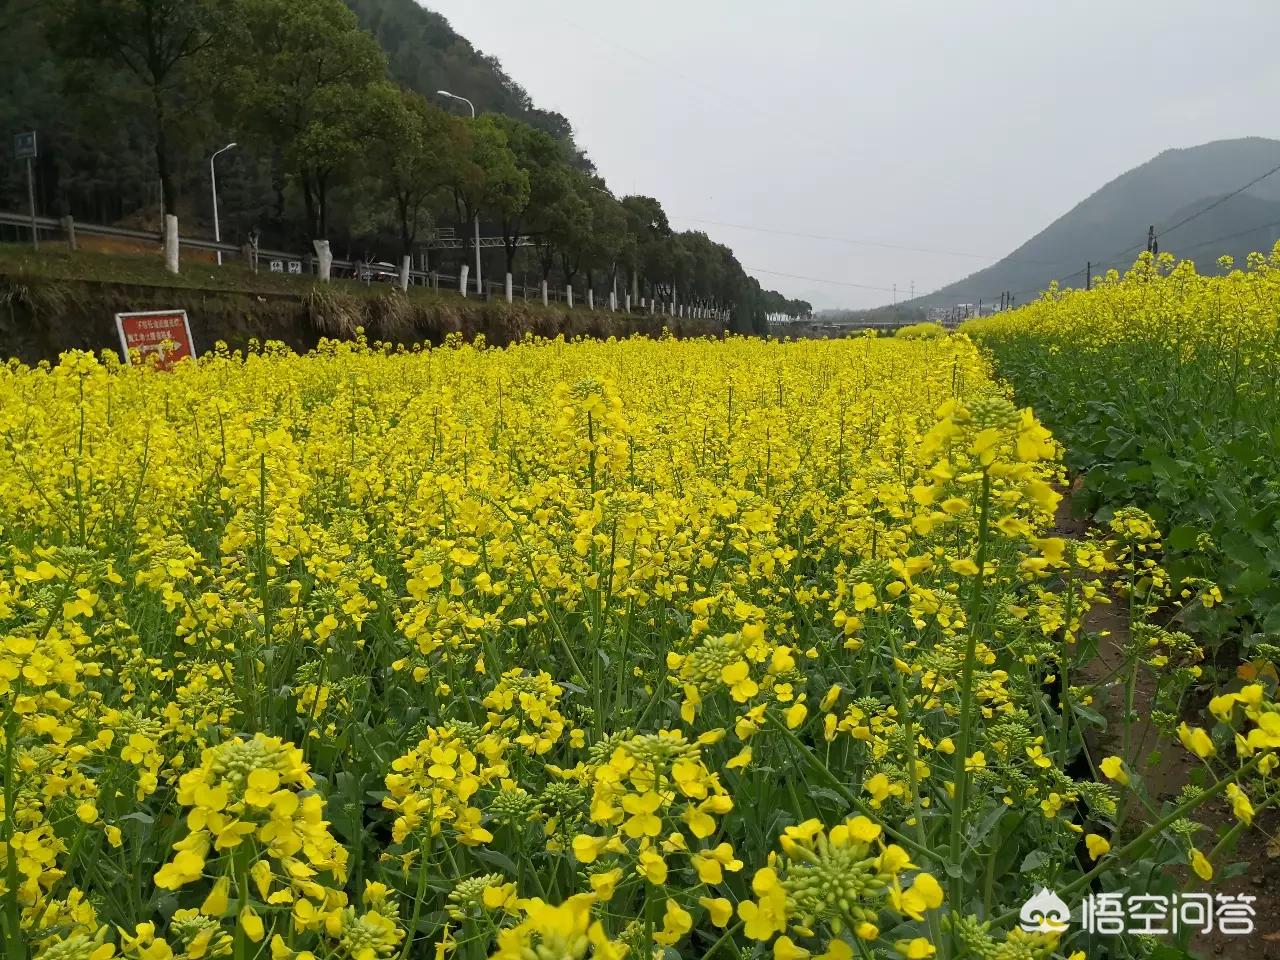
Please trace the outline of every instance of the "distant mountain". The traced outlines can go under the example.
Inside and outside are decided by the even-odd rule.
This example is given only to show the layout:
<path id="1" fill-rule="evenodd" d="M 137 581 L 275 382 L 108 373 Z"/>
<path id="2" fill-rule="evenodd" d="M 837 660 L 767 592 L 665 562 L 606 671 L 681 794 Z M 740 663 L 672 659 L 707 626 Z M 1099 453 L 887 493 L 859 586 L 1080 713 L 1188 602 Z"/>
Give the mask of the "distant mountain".
<path id="1" fill-rule="evenodd" d="M 569 145 L 583 168 L 593 170 L 593 166 L 574 142 L 572 127 L 568 119 L 558 113 L 537 108 L 525 90 L 506 74 L 497 58 L 482 54 L 466 39 L 453 30 L 446 18 L 412 0 L 342 0 L 356 15 L 361 26 L 376 38 L 388 57 L 391 77 L 403 86 L 439 102 L 436 91 L 445 89 L 472 100 L 478 112 L 495 112 L 514 117 L 548 133 Z"/>
<path id="2" fill-rule="evenodd" d="M 1003 290 L 1015 293 L 1019 303 L 1029 300 L 1056 278 L 1065 286 L 1084 286 L 1086 262 L 1092 261 L 1094 277 L 1110 268 L 1126 270 L 1145 247 L 1147 227 L 1155 224 L 1161 250 L 1195 261 L 1202 271 L 1215 270 L 1217 257 L 1229 253 L 1240 263 L 1251 250 L 1268 251 L 1280 236 L 1280 171 L 1225 201 L 1230 193 L 1280 164 L 1280 141 L 1256 137 L 1212 142 L 1191 148 L 1168 150 L 1111 181 L 997 263 L 910 304 L 919 307 L 998 301 Z M 1176 224 L 1206 210 L 1183 227 Z"/>

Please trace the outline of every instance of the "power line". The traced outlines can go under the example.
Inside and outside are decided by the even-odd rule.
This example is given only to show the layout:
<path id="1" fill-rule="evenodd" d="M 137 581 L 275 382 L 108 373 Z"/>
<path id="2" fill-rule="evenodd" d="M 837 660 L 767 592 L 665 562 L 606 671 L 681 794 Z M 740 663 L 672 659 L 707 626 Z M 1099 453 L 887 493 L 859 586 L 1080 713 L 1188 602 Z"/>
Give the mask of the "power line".
<path id="1" fill-rule="evenodd" d="M 671 219 L 770 234 L 936 255 L 953 256 L 996 262 L 1026 263 L 1046 266 L 1060 261 L 1048 261 L 891 244 L 880 242 L 791 231 L 689 217 L 672 216 Z M 755 104 L 692 77 L 669 64 L 662 62 L 621 44 L 611 38 L 602 37 L 568 18 L 561 17 L 562 22 L 581 33 L 592 36 L 634 58 L 676 76 L 702 91 L 762 115 Z M 1169 234 L 1279 171 L 1277 166 L 1197 212 L 1161 231 L 1159 235 Z M 896 293 L 896 287 L 886 287 L 798 275 L 756 268 L 745 268 L 766 275 L 855 288 Z M 1100 266 L 1110 265 L 1122 257 L 1143 247 L 1144 243 L 1138 243 L 1098 262 Z M 1088 271 L 1087 267 L 1062 277 L 1054 278 L 1061 282 L 1083 275 Z M 1015 298 L 1046 287 L 1046 283 L 1011 294 Z M 814 131 L 810 130 L 807 134 L 815 140 Z"/>
<path id="2" fill-rule="evenodd" d="M 1005 256 L 894 244 L 883 242 L 858 239 L 747 225 L 700 218 L 671 215 L 670 219 L 699 224 L 703 224 L 762 233 L 881 248 L 902 251 L 969 258 L 987 261 L 1001 261 L 1016 262 L 1048 266 L 1060 262 L 1009 257 Z"/>
<path id="3" fill-rule="evenodd" d="M 1198 249 L 1238 237 L 1264 230 L 1280 227 L 1280 221 L 1275 221 L 1270 223 L 1257 225 L 1252 227 L 1216 237 L 1185 247 L 1182 252 Z M 1086 273 L 1089 268 L 1087 267 L 1072 274 L 1059 278 L 1059 282 L 1069 280 Z M 1115 259 L 1105 261 L 1094 262 L 1090 265 L 1095 268 L 1121 262 Z M 1139 244 L 1129 250 L 1136 249 L 1143 245 Z M 1019 291 L 1016 296 L 1029 291 Z"/>
<path id="4" fill-rule="evenodd" d="M 1184 250 L 1191 250 L 1255 232 L 1280 227 L 1280 221 L 1276 221 L 1266 224 L 1262 224 L 1232 233 L 1221 236 L 1189 246 Z"/>
<path id="5" fill-rule="evenodd" d="M 1280 171 L 1280 164 L 1241 187 L 1227 194 L 1196 213 L 1185 218 L 1172 226 L 1160 231 L 1158 235 L 1163 236 L 1196 219 L 1230 199 L 1238 195 L 1264 179 Z"/>
<path id="6" fill-rule="evenodd" d="M 799 280 L 870 290 L 889 292 L 893 292 L 894 287 L 888 287 L 864 284 L 853 282 L 836 280 L 786 273 L 753 267 L 743 267 L 748 272 Z"/>
<path id="7" fill-rule="evenodd" d="M 1195 220 L 1265 179 L 1280 171 L 1280 164 L 1256 177 L 1240 187 L 1220 197 L 1202 209 L 1155 233 L 1156 238 L 1166 235 Z M 1091 261 L 1094 266 L 1105 267 L 1123 263 L 1121 259 L 1134 252 L 1143 249 L 1146 245 L 1145 241 L 1133 245 L 1098 261 Z M 1014 296 L 1019 297 L 1042 290 L 1055 280 L 1061 283 L 1085 274 L 1088 268 L 1084 268 L 1066 276 L 1053 278 L 1040 284 L 1016 292 Z M 1266 227 L 1255 227 L 1188 247 L 1187 249 L 1195 249 L 1261 229 Z"/>

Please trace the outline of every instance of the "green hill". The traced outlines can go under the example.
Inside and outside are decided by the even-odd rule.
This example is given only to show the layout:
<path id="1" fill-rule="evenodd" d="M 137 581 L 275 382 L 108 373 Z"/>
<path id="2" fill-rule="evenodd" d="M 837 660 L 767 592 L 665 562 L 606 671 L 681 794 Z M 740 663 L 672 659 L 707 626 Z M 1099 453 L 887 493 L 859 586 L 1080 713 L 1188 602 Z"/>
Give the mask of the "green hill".
<path id="1" fill-rule="evenodd" d="M 1280 172 L 1263 180 L 1237 196 L 1223 200 L 1228 194 L 1280 164 L 1280 141 L 1255 137 L 1213 142 L 1191 148 L 1168 150 L 1114 179 L 995 264 L 911 303 L 918 307 L 997 301 L 1002 291 L 1011 291 L 1023 303 L 1056 279 L 1064 286 L 1084 286 L 1086 263 L 1093 261 L 1095 276 L 1111 267 L 1125 270 L 1145 247 L 1147 227 L 1155 224 L 1161 250 L 1195 260 L 1203 269 L 1210 269 L 1217 257 L 1227 252 L 1241 260 L 1250 250 L 1268 250 L 1280 235 Z M 1181 227 L 1178 223 L 1206 210 Z"/>
<path id="2" fill-rule="evenodd" d="M 448 89 L 472 100 L 479 112 L 491 111 L 514 117 L 571 145 L 583 168 L 594 169 L 574 143 L 572 125 L 562 114 L 537 108 L 525 90 L 507 74 L 496 57 L 483 55 L 465 38 L 454 31 L 445 17 L 422 6 L 414 0 L 342 0 L 356 15 L 361 27 L 373 35 L 386 53 L 391 77 L 405 87 L 430 97 L 439 89 Z"/>

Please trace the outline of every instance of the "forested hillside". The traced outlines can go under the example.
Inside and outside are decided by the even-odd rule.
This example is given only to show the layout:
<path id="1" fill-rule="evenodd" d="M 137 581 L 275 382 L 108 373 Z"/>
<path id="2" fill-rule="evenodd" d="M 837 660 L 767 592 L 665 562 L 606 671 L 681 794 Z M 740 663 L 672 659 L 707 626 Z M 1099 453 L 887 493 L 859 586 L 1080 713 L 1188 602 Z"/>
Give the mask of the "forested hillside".
<path id="1" fill-rule="evenodd" d="M 451 227 L 469 244 L 473 218 L 502 245 L 484 250 L 484 275 L 518 274 L 530 282 L 618 292 L 729 310 L 739 330 L 763 330 L 766 312 L 808 312 L 808 306 L 762 290 L 728 249 L 699 232 L 673 232 L 657 198 L 614 196 L 575 142 L 568 119 L 539 109 L 494 58 L 482 56 L 441 17 L 408 0 L 58 0 L 18 5 L 9 0 L 0 19 L 0 125 L 8 134 L 35 129 L 42 145 L 36 172 L 38 210 L 45 215 L 158 228 L 161 210 L 178 213 L 185 235 L 212 235 L 210 156 L 234 142 L 216 161 L 222 238 L 239 244 L 254 234 L 267 246 L 303 251 L 324 240 L 339 258 L 393 260 L 420 254 L 435 227 Z M 8 162 L 0 173 L 0 208 L 25 207 L 25 179 L 20 165 Z M 433 265 L 448 272 L 472 261 L 467 247 L 434 254 Z M 465 107 L 435 94 L 445 88 L 473 100 L 480 115 L 474 122 Z"/>
<path id="2" fill-rule="evenodd" d="M 415 0 L 343 0 L 356 14 L 362 27 L 374 35 L 387 56 L 390 75 L 402 86 L 429 97 L 440 88 L 464 92 L 480 111 L 496 112 L 518 119 L 568 145 L 577 165 L 589 171 L 595 170 L 589 159 L 576 146 L 570 121 L 558 112 L 539 109 L 520 85 L 506 74 L 499 60 L 478 51 L 468 40 L 455 32 L 444 17 L 422 6 Z"/>

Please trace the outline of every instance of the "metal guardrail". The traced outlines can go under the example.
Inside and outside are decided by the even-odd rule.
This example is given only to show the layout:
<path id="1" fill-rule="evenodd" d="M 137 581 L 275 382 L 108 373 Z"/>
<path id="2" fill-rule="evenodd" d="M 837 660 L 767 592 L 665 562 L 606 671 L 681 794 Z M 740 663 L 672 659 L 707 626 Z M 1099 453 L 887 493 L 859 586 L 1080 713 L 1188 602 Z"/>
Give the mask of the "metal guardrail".
<path id="1" fill-rule="evenodd" d="M 77 233 L 163 243 L 162 233 L 78 222 L 73 225 Z M 242 250 L 236 244 L 180 235 L 178 244 L 182 247 L 239 256 Z M 462 249 L 468 246 L 471 240 L 442 232 L 425 243 L 426 249 Z M 314 256 L 259 248 L 258 253 L 259 259 L 307 262 Z M 29 229 L 33 220 L 29 215 L 0 212 L 0 224 Z M 38 229 L 44 232 L 61 233 L 64 227 L 59 219 L 38 216 L 35 220 Z M 480 237 L 481 249 L 503 248 L 506 244 L 503 237 Z M 353 271 L 360 265 L 359 261 L 342 260 L 334 258 L 333 267 Z M 525 236 L 515 245 L 519 247 L 533 246 L 532 241 Z M 411 277 L 427 278 L 430 274 L 411 269 Z"/>
<path id="2" fill-rule="evenodd" d="M 159 233 L 76 221 L 73 228 L 77 234 L 118 238 L 163 244 L 163 235 Z M 179 235 L 180 248 L 222 253 L 237 257 L 241 256 L 243 250 L 234 244 L 187 236 Z M 313 254 L 300 255 L 292 252 L 259 248 L 257 252 L 258 261 L 280 261 L 282 265 L 287 263 L 310 264 L 315 259 Z M 410 269 L 410 281 L 424 285 L 447 283 L 457 284 L 458 277 Z M 30 215 L 0 212 L 0 224 L 29 230 L 32 224 Z M 35 217 L 35 225 L 41 233 L 64 234 L 64 226 L 61 220 L 47 217 Z M 332 265 L 335 270 L 351 273 L 367 265 L 361 262 L 335 258 Z"/>
<path id="3" fill-rule="evenodd" d="M 77 234 L 135 240 L 163 245 L 162 233 L 74 221 L 72 225 Z M 410 283 L 439 289 L 457 290 L 460 278 L 433 271 L 410 269 Z M 237 257 L 243 256 L 241 248 L 230 243 L 179 235 L 180 248 L 222 253 Z M 315 259 L 314 254 L 300 255 L 290 252 L 258 248 L 257 253 L 258 261 L 280 261 L 283 272 L 287 263 L 312 264 Z M 30 215 L 0 211 L 0 224 L 29 230 L 32 224 Z M 35 217 L 36 228 L 43 233 L 63 235 L 66 228 L 61 220 L 48 217 Z M 514 295 L 527 302 L 541 301 L 540 285 L 513 284 Z M 486 300 L 505 298 L 505 280 L 486 280 L 482 284 Z M 335 271 L 350 274 L 370 264 L 358 261 L 335 259 L 332 264 Z M 674 311 L 670 304 L 649 304 L 647 309 L 637 304 L 634 309 L 659 315 Z M 552 287 L 547 292 L 548 302 L 568 302 L 568 296 L 565 290 Z M 586 309 L 587 297 L 575 291 L 574 305 Z M 595 310 L 607 310 L 608 295 L 597 299 Z M 447 235 L 438 238 L 458 247 L 463 246 L 463 241 Z M 495 241 L 488 246 L 502 246 L 502 238 L 481 238 L 481 246 L 486 247 L 486 239 Z M 712 310 L 699 311 L 702 315 L 713 316 Z M 468 285 L 469 292 L 474 291 L 474 278 Z M 727 318 L 727 312 L 721 312 L 721 319 Z"/>

